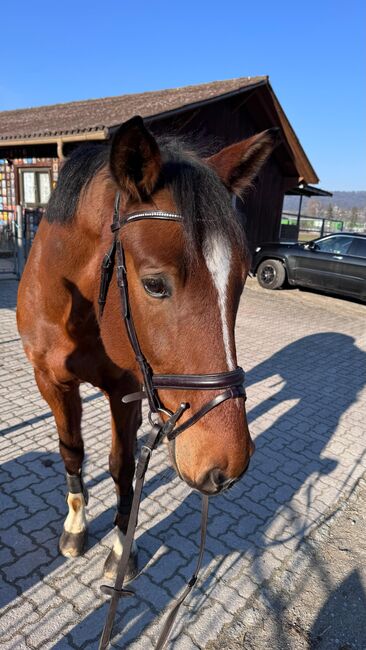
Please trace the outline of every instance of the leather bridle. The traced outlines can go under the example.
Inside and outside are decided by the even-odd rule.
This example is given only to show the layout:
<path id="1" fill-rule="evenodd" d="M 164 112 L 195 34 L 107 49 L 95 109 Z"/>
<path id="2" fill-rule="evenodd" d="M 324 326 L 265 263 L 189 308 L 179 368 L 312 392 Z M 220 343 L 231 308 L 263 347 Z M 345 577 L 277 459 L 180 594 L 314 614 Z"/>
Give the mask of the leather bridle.
<path id="1" fill-rule="evenodd" d="M 117 283 L 119 290 L 123 317 L 128 337 L 143 377 L 143 390 L 126 395 L 121 399 L 125 403 L 147 399 L 149 404 L 149 419 L 151 430 L 147 441 L 142 447 L 135 474 L 136 482 L 127 531 L 123 546 L 123 552 L 118 566 L 115 587 L 102 586 L 102 592 L 112 596 L 109 610 L 99 647 L 102 650 L 108 647 L 118 600 L 120 597 L 134 595 L 134 591 L 123 589 L 123 582 L 134 537 L 144 478 L 152 452 L 165 437 L 170 441 L 174 441 L 181 433 L 193 425 L 209 412 L 228 399 L 237 398 L 246 398 L 244 386 L 245 373 L 239 366 L 234 370 L 220 373 L 155 375 L 141 349 L 132 316 L 128 293 L 127 272 L 123 244 L 119 233 L 122 228 L 139 220 L 183 221 L 183 217 L 176 213 L 155 210 L 135 212 L 120 217 L 120 193 L 116 194 L 111 229 L 114 235 L 112 246 L 104 257 L 102 264 L 99 297 L 99 316 L 102 317 L 109 287 L 116 262 L 117 270 Z M 223 391 L 207 402 L 179 426 L 178 422 L 183 414 L 191 406 L 186 402 L 182 402 L 174 413 L 163 405 L 157 390 L 219 390 Z M 170 613 L 157 642 L 156 650 L 163 648 L 168 637 L 179 607 L 196 582 L 203 555 L 207 527 L 208 497 L 202 494 L 201 542 L 199 556 L 195 571 L 185 590 Z M 154 414 L 159 416 L 158 420 L 153 419 Z"/>

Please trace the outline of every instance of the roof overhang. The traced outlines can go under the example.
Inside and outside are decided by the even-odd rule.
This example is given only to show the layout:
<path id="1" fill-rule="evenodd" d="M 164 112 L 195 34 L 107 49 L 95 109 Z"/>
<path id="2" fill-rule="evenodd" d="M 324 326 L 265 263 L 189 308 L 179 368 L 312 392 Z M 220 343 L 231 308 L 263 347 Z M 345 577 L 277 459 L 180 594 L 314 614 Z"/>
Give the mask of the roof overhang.
<path id="1" fill-rule="evenodd" d="M 332 193 L 323 189 L 312 186 L 302 182 L 299 186 L 289 190 L 284 193 L 287 195 L 293 195 L 310 197 L 314 196 L 325 197 L 330 197 L 334 195 Z"/>
<path id="2" fill-rule="evenodd" d="M 0 147 L 12 147 L 32 145 L 52 144 L 56 144 L 70 142 L 78 142 L 100 140 L 106 140 L 109 136 L 109 130 L 105 128 L 105 129 L 99 131 L 77 132 L 71 135 L 63 135 L 55 136 L 55 135 L 35 137 L 6 139 L 0 141 Z"/>

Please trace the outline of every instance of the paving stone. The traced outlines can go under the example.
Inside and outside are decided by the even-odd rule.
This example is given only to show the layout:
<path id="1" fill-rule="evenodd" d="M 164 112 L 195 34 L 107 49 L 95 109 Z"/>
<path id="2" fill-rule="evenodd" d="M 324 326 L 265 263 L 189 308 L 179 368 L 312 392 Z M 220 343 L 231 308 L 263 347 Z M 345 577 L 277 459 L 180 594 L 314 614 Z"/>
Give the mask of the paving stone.
<path id="1" fill-rule="evenodd" d="M 289 292 L 264 292 L 251 280 L 239 310 L 237 335 L 238 357 L 247 370 L 249 421 L 258 449 L 243 480 L 227 493 L 211 501 L 207 542 L 199 582 L 178 618 L 168 650 L 204 649 L 205 645 L 262 584 L 296 548 L 301 539 L 337 499 L 346 499 L 365 464 L 363 441 L 366 431 L 366 342 L 363 306 L 343 300 L 338 310 L 331 306 L 339 303 L 322 296 Z M 1 530 L 4 534 L 0 562 L 3 578 L 1 624 L 6 621 L 9 637 L 1 637 L 0 645 L 7 650 L 50 648 L 80 650 L 97 648 L 106 613 L 99 590 L 104 561 L 111 545 L 115 500 L 113 483 L 107 472 L 110 435 L 108 402 L 92 386 L 82 386 L 84 412 L 83 431 L 88 456 L 84 475 L 91 488 L 87 514 L 90 525 L 90 539 L 85 556 L 70 562 L 58 555 L 57 543 L 66 513 L 64 471 L 58 452 L 58 440 L 51 412 L 35 388 L 32 370 L 24 356 L 15 326 L 15 312 L 5 304 L 15 305 L 16 282 L 3 282 L 0 336 L 12 342 L 3 346 L 0 386 L 0 412 L 4 417 L 6 433 L 0 438 Z M 171 604 L 184 587 L 194 567 L 198 551 L 201 501 L 169 468 L 166 448 L 162 446 L 153 456 L 146 483 L 138 531 L 141 561 L 149 564 L 134 584 L 138 597 L 117 615 L 116 625 L 123 633 L 117 635 L 111 647 L 150 650 Z M 139 435 L 139 445 L 146 436 L 147 428 L 145 422 Z"/>
<path id="2" fill-rule="evenodd" d="M 49 557 L 43 549 L 30 552 L 18 559 L 11 565 L 4 567 L 4 573 L 9 581 L 28 576 L 31 574 L 42 565 L 49 563 Z"/>
<path id="3" fill-rule="evenodd" d="M 154 581 L 148 570 L 137 586 L 137 593 L 144 597 L 149 609 L 153 612 L 155 616 L 174 604 L 176 598 L 185 587 L 192 572 L 183 567 L 178 574 L 178 569 L 168 577 L 163 576 L 159 585 Z"/>
<path id="4" fill-rule="evenodd" d="M 26 642 L 25 637 L 19 634 L 16 634 L 12 636 L 11 640 L 10 640 L 6 642 L 4 641 L 1 643 L 1 647 L 5 650 L 27 650 L 29 647 Z"/>
<path id="5" fill-rule="evenodd" d="M 50 522 L 60 520 L 60 514 L 49 508 L 45 508 L 44 502 L 41 509 L 30 516 L 19 521 L 19 528 L 25 533 L 33 533 L 37 531 L 42 529 L 47 528 Z"/>
<path id="6" fill-rule="evenodd" d="M 75 616 L 72 606 L 66 603 L 64 603 L 62 607 L 57 607 L 50 610 L 42 617 L 42 621 L 32 626 L 31 631 L 27 634 L 26 639 L 30 647 L 35 648 L 45 648 L 47 643 L 54 643 L 54 639 L 65 626 L 70 626 L 70 622 Z"/>
<path id="7" fill-rule="evenodd" d="M 15 497 L 12 497 L 2 492 L 1 497 L 1 502 L 0 500 L 1 506 L 1 511 L 3 512 L 8 509 L 14 509 L 17 505 L 17 501 L 16 503 Z M 2 457 L 4 458 L 4 454 Z"/>
<path id="8" fill-rule="evenodd" d="M 186 566 L 187 562 L 177 551 L 169 551 L 153 558 L 153 562 L 149 568 L 149 575 L 156 584 L 161 584 L 162 576 L 168 579 L 178 571 L 181 566 Z"/>
<path id="9" fill-rule="evenodd" d="M 26 634 L 30 626 L 32 626 L 36 621 L 40 622 L 40 617 L 35 608 L 27 601 L 18 600 L 7 608 L 2 614 L 0 620 L 0 639 L 3 641 L 7 641 L 12 640 L 15 629 L 23 634 Z"/>
<path id="10" fill-rule="evenodd" d="M 223 606 L 218 602 L 212 601 L 209 607 L 204 607 L 194 621 L 190 620 L 189 627 L 189 634 L 198 647 L 202 640 L 206 643 L 216 639 L 223 626 L 231 621 L 231 614 L 225 610 Z"/>
<path id="11" fill-rule="evenodd" d="M 97 641 L 102 633 L 107 613 L 107 606 L 105 605 L 95 610 L 80 621 L 76 621 L 74 627 L 69 633 L 69 637 L 76 648 L 97 648 Z"/>
<path id="12" fill-rule="evenodd" d="M 20 490 L 23 490 L 33 483 L 35 479 L 34 477 L 28 475 L 24 475 L 14 479 L 9 476 L 9 482 L 4 485 L 3 486 L 4 491 L 11 496 L 11 495 Z"/>
<path id="13" fill-rule="evenodd" d="M 52 604 L 52 599 L 57 595 L 55 590 L 45 583 L 36 585 L 34 588 L 29 589 L 27 593 L 27 599 L 33 603 L 37 607 L 47 602 L 49 606 L 51 602 Z"/>
<path id="14" fill-rule="evenodd" d="M 1 576 L 1 572 L 0 574 L 1 589 L 0 590 L 0 609 L 4 608 L 10 603 L 16 599 L 18 592 L 14 585 L 9 584 L 6 580 L 3 575 L 3 570 Z M 0 617 L 1 619 L 1 614 Z"/>

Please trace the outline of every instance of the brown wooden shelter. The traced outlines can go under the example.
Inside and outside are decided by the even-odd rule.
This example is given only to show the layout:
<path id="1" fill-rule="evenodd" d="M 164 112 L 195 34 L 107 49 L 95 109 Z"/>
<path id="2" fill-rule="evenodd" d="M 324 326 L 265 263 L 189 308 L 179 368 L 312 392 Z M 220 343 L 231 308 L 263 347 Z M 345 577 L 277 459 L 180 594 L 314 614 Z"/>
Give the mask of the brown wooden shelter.
<path id="1" fill-rule="evenodd" d="M 116 127 L 134 115 L 140 114 L 156 134 L 177 134 L 202 145 L 208 153 L 270 127 L 279 126 L 282 133 L 282 141 L 265 166 L 251 191 L 238 206 L 243 216 L 249 240 L 252 247 L 264 241 L 278 240 L 284 194 L 302 183 L 318 183 L 318 179 L 269 82 L 268 76 L 232 79 L 173 89 L 10 111 L 0 112 L 0 211 L 15 210 L 16 204 L 29 208 L 43 206 L 48 190 L 57 180 L 60 161 L 77 145 L 83 142 L 107 140 Z"/>

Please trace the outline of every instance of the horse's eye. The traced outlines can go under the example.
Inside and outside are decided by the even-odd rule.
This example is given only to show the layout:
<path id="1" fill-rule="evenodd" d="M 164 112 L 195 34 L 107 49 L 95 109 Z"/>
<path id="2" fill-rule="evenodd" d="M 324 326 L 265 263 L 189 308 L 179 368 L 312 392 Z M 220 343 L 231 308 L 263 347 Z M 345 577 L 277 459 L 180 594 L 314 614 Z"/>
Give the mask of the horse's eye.
<path id="1" fill-rule="evenodd" d="M 146 292 L 153 297 L 158 298 L 162 298 L 169 297 L 171 294 L 170 288 L 164 278 L 160 277 L 148 277 L 150 278 L 145 278 L 141 281 Z"/>

